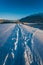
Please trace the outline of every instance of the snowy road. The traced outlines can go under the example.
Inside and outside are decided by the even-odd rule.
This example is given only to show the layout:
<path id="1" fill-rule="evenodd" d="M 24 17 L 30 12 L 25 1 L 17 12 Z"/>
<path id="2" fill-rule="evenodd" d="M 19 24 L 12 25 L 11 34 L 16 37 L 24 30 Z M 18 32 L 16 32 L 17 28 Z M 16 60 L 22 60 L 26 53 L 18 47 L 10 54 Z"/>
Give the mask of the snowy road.
<path id="1" fill-rule="evenodd" d="M 38 29 L 27 26 L 26 25 L 22 25 L 22 24 L 9 24 L 9 25 L 6 25 L 6 24 L 0 24 L 0 26 L 1 28 L 0 28 L 0 65 L 43 65 L 43 57 L 41 57 L 41 55 L 39 54 L 39 50 L 37 49 L 37 47 L 35 47 L 35 45 L 37 46 L 34 40 L 35 35 L 34 34 Z M 37 42 L 38 40 L 36 41 Z M 35 47 L 35 48 L 34 47 Z"/>

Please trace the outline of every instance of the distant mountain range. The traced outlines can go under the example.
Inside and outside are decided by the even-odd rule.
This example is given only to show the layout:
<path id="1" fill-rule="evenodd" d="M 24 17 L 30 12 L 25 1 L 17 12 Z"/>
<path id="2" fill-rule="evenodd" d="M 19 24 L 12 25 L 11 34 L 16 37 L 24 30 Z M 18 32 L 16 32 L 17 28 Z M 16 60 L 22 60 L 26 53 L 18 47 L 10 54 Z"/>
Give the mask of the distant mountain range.
<path id="1" fill-rule="evenodd" d="M 32 23 L 43 23 L 43 13 L 38 13 L 40 14 L 36 14 L 25 17 L 19 20 L 19 21 L 23 22 Z"/>
<path id="2" fill-rule="evenodd" d="M 43 13 L 38 13 L 40 14 L 36 14 L 25 17 L 19 20 L 10 20 L 0 19 L 0 23 L 43 23 Z"/>

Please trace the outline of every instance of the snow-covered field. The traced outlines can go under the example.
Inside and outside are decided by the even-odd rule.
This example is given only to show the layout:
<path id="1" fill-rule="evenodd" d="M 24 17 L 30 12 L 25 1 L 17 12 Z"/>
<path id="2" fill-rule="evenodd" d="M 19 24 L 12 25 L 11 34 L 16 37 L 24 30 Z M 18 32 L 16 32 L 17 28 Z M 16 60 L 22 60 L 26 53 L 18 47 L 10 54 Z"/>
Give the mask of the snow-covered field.
<path id="1" fill-rule="evenodd" d="M 28 32 L 33 33 L 32 38 L 31 40 L 32 44 L 33 47 L 32 47 L 34 51 L 36 54 L 37 56 L 38 54 L 43 63 L 43 30 L 42 30 L 28 26 L 23 25 L 23 26 Z"/>
<path id="2" fill-rule="evenodd" d="M 0 65 L 10 65 L 8 64 L 13 65 L 43 65 L 43 30 L 42 30 L 28 26 L 21 24 L 0 24 Z"/>
<path id="3" fill-rule="evenodd" d="M 42 62 L 43 60 L 43 31 L 41 30 L 37 30 L 33 35 L 33 43 L 35 47 L 34 48 L 36 47 L 39 53 L 41 58 L 42 58 Z"/>
<path id="4" fill-rule="evenodd" d="M 15 25 L 16 24 L 0 24 L 0 46 L 1 46 L 5 43 L 7 39 L 10 35 L 11 34 L 13 29 L 14 29 Z"/>

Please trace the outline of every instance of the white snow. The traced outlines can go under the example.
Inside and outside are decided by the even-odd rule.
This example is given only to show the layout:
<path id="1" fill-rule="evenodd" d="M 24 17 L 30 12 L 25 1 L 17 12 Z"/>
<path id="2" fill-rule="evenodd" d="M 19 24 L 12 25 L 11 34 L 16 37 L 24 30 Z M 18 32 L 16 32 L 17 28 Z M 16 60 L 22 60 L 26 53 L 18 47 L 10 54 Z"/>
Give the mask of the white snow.
<path id="1" fill-rule="evenodd" d="M 14 60 L 14 54 L 15 53 L 11 52 L 12 57 Z"/>
<path id="2" fill-rule="evenodd" d="M 33 62 L 33 58 L 30 48 L 26 45 L 24 53 L 25 63 L 25 65 L 29 65 Z"/>
<path id="3" fill-rule="evenodd" d="M 29 27 L 31 26 L 22 25 L 23 29 L 24 27 L 28 32 L 32 33 L 36 31 L 37 29 L 38 28 Z"/>
<path id="4" fill-rule="evenodd" d="M 14 44 L 14 50 L 18 49 L 17 48 L 18 38 L 19 32 L 18 34 L 19 30 L 18 28 L 17 32 L 17 36 L 16 41 Z"/>
<path id="5" fill-rule="evenodd" d="M 6 65 L 7 57 L 8 59 L 9 54 L 7 54 L 4 61 L 3 65 Z"/>
<path id="6" fill-rule="evenodd" d="M 30 32 L 30 34 L 33 33 L 32 39 L 31 39 L 32 47 L 33 49 L 36 53 L 36 55 L 39 54 L 39 57 L 40 57 L 40 63 L 42 63 L 43 62 L 43 30 L 41 30 L 37 28 L 34 28 L 29 26 L 26 26 L 26 25 L 22 25 L 24 29 L 25 28 L 29 32 Z M 37 52 L 37 51 L 39 51 Z M 36 50 L 36 51 L 35 50 Z"/>
<path id="7" fill-rule="evenodd" d="M 12 32 L 16 24 L 0 24 L 0 46 L 3 46 L 6 41 Z"/>
<path id="8" fill-rule="evenodd" d="M 43 31 L 38 29 L 33 35 L 34 39 L 37 39 L 38 39 L 38 40 L 43 46 Z M 36 40 L 34 40 L 34 41 L 35 41 Z"/>
<path id="9" fill-rule="evenodd" d="M 39 53 L 42 60 L 43 60 L 43 31 L 38 29 L 33 35 L 32 39 L 33 39 L 32 43 L 33 41 L 33 47 L 35 51 L 35 47 L 37 49 Z"/>
<path id="10" fill-rule="evenodd" d="M 38 65 L 39 65 L 39 60 L 41 65 L 43 65 L 42 61 L 43 62 L 43 30 L 40 30 L 41 29 L 33 28 L 34 27 L 26 26 L 26 25 L 23 25 L 21 24 L 24 29 L 26 29 L 30 33 L 30 35 L 29 35 L 29 39 L 27 39 L 27 37 L 24 38 L 24 36 L 25 35 L 21 27 L 21 32 L 24 40 L 24 44 L 25 44 L 25 51 L 24 52 L 25 63 L 26 65 L 30 65 L 33 62 L 33 55 L 29 47 L 28 46 L 27 43 L 31 36 L 31 33 L 33 33 L 33 35 L 31 39 L 32 47 L 36 55 L 35 57 L 35 60 L 37 61 Z M 14 29 L 15 25 L 14 26 L 10 24 L 10 25 L 7 25 L 7 27 L 5 25 L 3 26 L 3 24 L 0 29 L 0 43 L 2 43 L 2 41 L 5 42 L 11 33 L 11 31 Z M 14 50 L 16 50 L 17 49 L 18 37 L 19 37 L 19 29 L 17 30 L 17 33 L 16 33 L 17 34 L 16 42 L 14 43 Z M 6 55 L 3 65 L 5 65 L 7 59 L 9 54 Z M 12 57 L 14 59 L 14 53 L 13 53 L 13 48 L 11 53 Z M 12 38 L 13 41 L 15 38 Z M 2 30 L 1 30 L 2 27 Z M 11 26 L 9 27 L 9 26 Z M 4 37 L 6 37 L 4 38 Z M 1 41 L 1 40 L 3 40 Z M 5 27 L 4 26 L 5 26 Z"/>

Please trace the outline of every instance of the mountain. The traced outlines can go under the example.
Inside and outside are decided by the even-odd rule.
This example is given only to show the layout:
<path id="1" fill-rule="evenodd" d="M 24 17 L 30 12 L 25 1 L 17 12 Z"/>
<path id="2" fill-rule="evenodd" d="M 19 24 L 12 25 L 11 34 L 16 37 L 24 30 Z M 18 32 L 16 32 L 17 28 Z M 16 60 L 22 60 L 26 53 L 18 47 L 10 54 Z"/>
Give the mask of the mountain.
<path id="1" fill-rule="evenodd" d="M 24 23 L 22 22 L 27 23 L 39 23 L 37 24 L 42 23 L 43 23 L 43 13 L 38 13 L 40 14 L 36 14 L 25 17 L 19 20 L 10 20 L 0 19 L 0 23 Z"/>
<path id="2" fill-rule="evenodd" d="M 40 14 L 36 14 L 25 17 L 19 20 L 22 22 L 33 23 L 43 23 L 43 13 L 38 13 Z"/>

